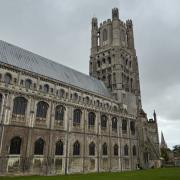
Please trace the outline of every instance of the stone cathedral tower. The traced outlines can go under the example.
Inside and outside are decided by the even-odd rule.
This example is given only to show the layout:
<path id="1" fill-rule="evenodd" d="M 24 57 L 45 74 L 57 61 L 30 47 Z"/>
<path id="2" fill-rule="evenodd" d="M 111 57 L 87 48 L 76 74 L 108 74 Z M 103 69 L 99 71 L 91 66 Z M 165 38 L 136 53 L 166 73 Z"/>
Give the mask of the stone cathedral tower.
<path id="1" fill-rule="evenodd" d="M 139 80 L 138 63 L 135 49 L 134 44 L 133 27 L 132 20 L 127 20 L 125 23 L 119 19 L 119 12 L 117 8 L 113 8 L 112 11 L 112 19 L 105 21 L 98 26 L 98 21 L 96 17 L 92 18 L 91 43 L 90 70 L 90 75 L 99 79 L 103 81 L 111 93 L 114 99 L 118 100 L 121 105 L 126 109 L 129 114 L 137 115 L 137 111 L 141 106 L 141 101 Z"/>

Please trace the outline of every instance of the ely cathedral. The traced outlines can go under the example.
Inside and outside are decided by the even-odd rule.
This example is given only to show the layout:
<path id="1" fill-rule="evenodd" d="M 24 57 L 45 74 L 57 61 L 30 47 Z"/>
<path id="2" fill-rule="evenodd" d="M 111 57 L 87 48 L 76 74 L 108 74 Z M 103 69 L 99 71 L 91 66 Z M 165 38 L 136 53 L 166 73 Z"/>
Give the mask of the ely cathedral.
<path id="1" fill-rule="evenodd" d="M 159 167 L 160 163 L 160 158 L 157 120 L 155 111 L 152 119 L 148 119 L 146 114 L 142 109 L 139 75 L 138 64 L 134 42 L 133 25 L 131 19 L 124 22 L 120 19 L 118 9 L 114 8 L 112 11 L 112 18 L 99 24 L 96 17 L 92 17 L 91 32 L 91 48 L 89 66 L 89 76 L 77 71 L 6 42 L 0 40 L 0 175 L 13 174 L 38 174 L 45 175 L 96 172 L 115 172 L 135 170 L 139 168 L 144 168 Z"/>

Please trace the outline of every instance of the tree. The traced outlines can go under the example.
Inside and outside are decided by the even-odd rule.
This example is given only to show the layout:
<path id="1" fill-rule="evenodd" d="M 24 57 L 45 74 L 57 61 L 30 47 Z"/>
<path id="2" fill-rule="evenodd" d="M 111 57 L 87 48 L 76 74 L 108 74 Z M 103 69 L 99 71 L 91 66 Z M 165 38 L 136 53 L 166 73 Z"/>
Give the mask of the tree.
<path id="1" fill-rule="evenodd" d="M 180 156 L 180 145 L 175 145 L 173 148 L 174 155 L 176 156 Z"/>
<path id="2" fill-rule="evenodd" d="M 161 148 L 161 157 L 163 157 L 166 163 L 169 159 L 168 153 L 166 148 Z"/>

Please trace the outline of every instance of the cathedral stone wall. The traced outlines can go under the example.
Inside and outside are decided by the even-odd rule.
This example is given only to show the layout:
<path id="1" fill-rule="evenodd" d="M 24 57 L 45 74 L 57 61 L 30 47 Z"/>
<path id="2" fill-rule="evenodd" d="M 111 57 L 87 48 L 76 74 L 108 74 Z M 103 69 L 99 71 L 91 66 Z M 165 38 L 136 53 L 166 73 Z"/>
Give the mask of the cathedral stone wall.
<path id="1" fill-rule="evenodd" d="M 136 117 L 127 114 L 118 102 L 110 98 L 100 96 L 91 92 L 87 92 L 76 87 L 68 86 L 61 83 L 54 82 L 46 77 L 38 76 L 25 71 L 10 67 L 5 65 L 1 65 L 0 93 L 2 97 L 1 110 L 0 153 L 0 172 L 3 174 L 9 173 L 18 174 L 22 173 L 37 174 L 59 174 L 83 172 L 118 171 L 135 169 L 137 164 L 137 153 L 134 157 L 132 154 L 131 146 L 136 145 L 138 152 L 138 146 L 136 133 L 132 135 L 130 128 L 130 121 L 136 121 Z M 37 107 L 39 102 L 46 102 L 48 106 L 46 117 L 37 117 Z M 21 138 L 20 152 L 15 154 L 11 153 L 12 140 L 15 136 Z M 15 103 L 15 99 L 19 97 L 24 97 L 27 101 L 24 115 L 15 108 L 22 107 Z M 35 154 L 35 142 L 41 138 L 44 142 L 43 154 Z M 62 120 L 55 120 L 56 108 L 59 104 L 64 107 L 64 114 Z M 63 144 L 63 153 L 60 155 L 55 155 L 56 148 L 56 144 L 60 139 Z M 77 109 L 81 111 L 80 123 L 75 123 L 74 110 Z M 77 140 L 80 144 L 79 155 L 72 154 L 74 149 L 73 145 Z M 92 111 L 95 115 L 95 121 L 93 125 L 89 123 L 89 119 L 88 115 Z M 124 134 L 122 130 L 122 119 L 127 120 L 127 132 Z M 95 151 L 93 155 L 89 155 L 89 145 L 93 142 L 95 146 Z M 106 127 L 102 127 L 101 123 L 101 119 L 104 114 L 107 118 Z M 6 74 L 11 74 L 11 81 L 8 85 L 6 81 Z M 128 144 L 128 155 L 124 156 L 124 146 Z M 64 89 L 64 97 L 57 94 L 59 89 Z M 103 145 L 105 142 L 107 146 L 107 153 L 103 154 Z M 31 80 L 31 85 L 28 89 L 26 82 L 27 78 Z M 112 128 L 112 119 L 116 117 L 117 123 Z M 117 154 L 114 156 L 114 145 L 118 147 Z M 47 83 L 49 87 L 49 92 L 45 91 L 44 87 Z M 53 89 L 51 92 L 51 86 Z M 14 148 L 17 148 L 15 144 Z"/>

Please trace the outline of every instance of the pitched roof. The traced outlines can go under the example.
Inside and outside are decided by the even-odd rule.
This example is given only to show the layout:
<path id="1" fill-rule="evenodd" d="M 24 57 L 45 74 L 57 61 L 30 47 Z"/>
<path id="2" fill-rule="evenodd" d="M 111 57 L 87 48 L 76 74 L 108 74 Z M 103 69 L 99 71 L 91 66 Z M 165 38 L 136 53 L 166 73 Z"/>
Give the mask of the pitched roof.
<path id="1" fill-rule="evenodd" d="M 0 63 L 3 63 L 11 65 L 19 68 L 25 70 L 57 80 L 83 89 L 86 90 L 105 96 L 109 97 L 111 95 L 110 94 L 103 82 L 97 79 L 82 73 L 70 68 L 63 65 L 50 60 L 46 58 L 40 56 L 31 52 L 18 47 L 8 43 L 0 40 Z"/>

